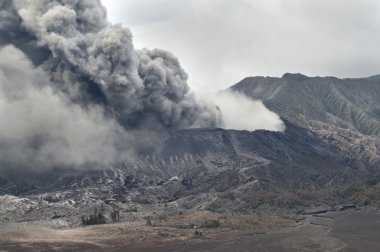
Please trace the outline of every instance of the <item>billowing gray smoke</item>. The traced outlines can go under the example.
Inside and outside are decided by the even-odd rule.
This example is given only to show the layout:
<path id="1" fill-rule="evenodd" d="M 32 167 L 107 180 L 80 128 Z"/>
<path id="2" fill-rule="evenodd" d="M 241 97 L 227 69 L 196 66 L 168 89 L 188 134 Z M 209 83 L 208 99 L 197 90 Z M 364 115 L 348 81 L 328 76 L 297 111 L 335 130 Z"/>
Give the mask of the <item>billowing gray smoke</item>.
<path id="1" fill-rule="evenodd" d="M 0 167 L 29 165 L 36 167 L 60 166 L 65 165 L 79 166 L 94 162 L 110 162 L 118 159 L 121 151 L 125 154 L 130 149 L 127 145 L 135 145 L 131 130 L 197 127 L 213 127 L 221 124 L 221 116 L 217 107 L 198 99 L 190 90 L 187 84 L 187 75 L 181 67 L 178 61 L 171 53 L 160 50 L 134 50 L 131 32 L 119 25 L 111 25 L 106 18 L 106 11 L 99 0 L 3 0 L 0 3 Z"/>
<path id="2" fill-rule="evenodd" d="M 43 169 L 55 167 L 78 167 L 87 163 L 108 163 L 119 159 L 120 150 L 127 156 L 130 150 L 123 143 L 133 141 L 132 135 L 126 133 L 120 125 L 112 118 L 107 118 L 102 107 L 95 105 L 87 108 L 83 108 L 77 104 L 71 102 L 65 95 L 52 89 L 49 77 L 39 68 L 35 68 L 22 52 L 10 45 L 0 49 L 0 168 L 30 168 Z"/>
<path id="3" fill-rule="evenodd" d="M 6 43 L 14 44 L 21 49 L 47 72 L 56 89 L 64 92 L 71 101 L 85 105 L 95 103 L 100 104 L 126 128 L 145 127 L 149 125 L 173 128 L 216 126 L 221 122 L 219 112 L 215 106 L 210 106 L 200 101 L 191 93 L 187 84 L 187 75 L 181 67 L 177 59 L 170 53 L 160 50 L 148 50 L 136 51 L 133 45 L 131 31 L 118 25 L 113 25 L 107 22 L 105 9 L 98 0 L 6 0 L 1 2 L 0 23 L 0 29 L 6 38 Z M 40 55 L 35 55 L 34 47 L 40 49 Z"/>

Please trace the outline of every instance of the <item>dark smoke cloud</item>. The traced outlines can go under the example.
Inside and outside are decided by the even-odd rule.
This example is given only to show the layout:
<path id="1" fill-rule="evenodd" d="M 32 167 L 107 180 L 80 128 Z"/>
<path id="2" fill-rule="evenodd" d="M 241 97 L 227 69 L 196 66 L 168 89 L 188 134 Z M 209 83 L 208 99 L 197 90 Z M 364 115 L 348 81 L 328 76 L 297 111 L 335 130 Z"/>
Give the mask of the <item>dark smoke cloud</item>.
<path id="1" fill-rule="evenodd" d="M 0 1 L 0 31 L 8 31 L 13 28 L 17 28 L 16 27 L 19 23 L 19 18 L 15 11 L 15 10 L 11 4 L 10 5 L 10 0 Z"/>
<path id="2" fill-rule="evenodd" d="M 108 22 L 105 9 L 98 0 L 1 0 L 0 5 L 0 169 L 48 169 L 54 167 L 101 167 L 108 164 L 126 161 L 160 145 L 160 134 L 154 134 L 154 130 L 223 126 L 221 113 L 210 97 L 202 100 L 191 91 L 187 83 L 188 76 L 174 55 L 162 50 L 136 50 L 133 44 L 131 30 Z M 234 104 L 232 112 L 231 106 L 223 106 L 228 114 L 225 126 L 251 130 L 264 127 L 251 120 L 240 120 L 245 125 L 238 125 L 235 119 L 236 113 L 246 113 L 248 118 L 254 105 L 239 97 L 233 99 L 224 97 L 218 101 Z M 268 121 L 277 129 L 281 122 L 277 117 L 270 115 L 264 124 Z M 268 113 L 263 109 L 259 109 L 257 114 Z"/>
<path id="3" fill-rule="evenodd" d="M 178 128 L 201 126 L 215 126 L 221 123 L 220 115 L 215 106 L 210 106 L 200 102 L 191 94 L 187 82 L 187 75 L 181 67 L 177 59 L 170 53 L 159 50 L 144 50 L 139 52 L 134 49 L 131 32 L 126 28 L 108 23 L 106 19 L 106 11 L 99 1 L 88 0 L 38 1 L 16 0 L 9 2 L 6 8 L 15 10 L 16 16 L 6 17 L 7 20 L 21 20 L 17 28 L 20 32 L 29 34 L 33 38 L 30 42 L 47 49 L 50 53 L 48 59 L 44 62 L 42 67 L 51 75 L 52 81 L 74 101 L 79 102 L 100 102 L 126 127 L 146 127 L 146 121 L 156 121 L 161 127 Z M 11 25 L 7 21 L 5 26 Z"/>
<path id="4" fill-rule="evenodd" d="M 187 83 L 187 75 L 180 65 L 176 57 L 170 53 L 162 50 L 145 50 L 138 51 L 134 49 L 131 32 L 122 26 L 110 24 L 106 18 L 106 10 L 98 0 L 2 0 L 0 4 L 0 167 L 26 167 L 43 168 L 68 166 L 79 167 L 89 163 L 113 163 L 127 158 L 143 140 L 141 130 L 148 129 L 182 128 L 193 127 L 210 127 L 221 125 L 221 114 L 215 105 L 202 101 L 192 93 Z M 154 139 L 150 134 L 150 143 Z"/>
<path id="5" fill-rule="evenodd" d="M 140 60 L 139 71 L 140 76 L 143 76 L 144 94 L 144 114 L 148 115 L 151 113 L 160 115 L 159 119 L 161 124 L 166 125 L 173 125 L 180 128 L 188 127 L 190 124 L 194 127 L 207 127 L 220 125 L 220 115 L 215 106 L 210 105 L 196 98 L 194 94 L 189 92 L 190 90 L 187 84 L 187 75 L 181 67 L 177 59 L 171 53 L 161 50 L 156 49 L 151 51 L 147 49 L 137 52 Z"/>

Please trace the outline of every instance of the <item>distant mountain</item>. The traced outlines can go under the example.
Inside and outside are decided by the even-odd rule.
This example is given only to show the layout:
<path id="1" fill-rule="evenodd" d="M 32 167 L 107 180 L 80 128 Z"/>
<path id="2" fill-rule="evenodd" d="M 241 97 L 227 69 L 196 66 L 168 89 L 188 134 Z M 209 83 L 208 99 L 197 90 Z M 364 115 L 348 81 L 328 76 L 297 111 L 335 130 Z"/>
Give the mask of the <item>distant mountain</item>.
<path id="1" fill-rule="evenodd" d="M 367 78 L 353 79 L 340 79 L 333 77 L 310 77 L 300 74 L 292 74 L 286 73 L 282 78 L 264 77 L 248 77 L 231 87 L 232 90 L 239 91 L 252 98 L 262 100 L 266 106 L 284 118 L 298 125 L 313 128 L 328 125 L 351 130 L 368 135 L 380 136 L 380 76 L 375 76 Z"/>

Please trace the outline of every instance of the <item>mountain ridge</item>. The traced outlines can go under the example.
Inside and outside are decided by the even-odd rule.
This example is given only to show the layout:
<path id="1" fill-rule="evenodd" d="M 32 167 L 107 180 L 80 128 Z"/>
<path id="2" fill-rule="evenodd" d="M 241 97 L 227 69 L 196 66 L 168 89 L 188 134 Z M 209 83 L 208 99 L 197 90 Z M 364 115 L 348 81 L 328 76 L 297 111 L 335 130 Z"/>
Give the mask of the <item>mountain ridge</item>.
<path id="1" fill-rule="evenodd" d="M 255 99 L 260 99 L 270 109 L 281 116 L 299 125 L 309 127 L 310 122 L 314 121 L 338 126 L 344 129 L 350 129 L 368 135 L 380 136 L 380 78 L 378 81 L 376 76 L 367 78 L 347 79 L 340 79 L 333 77 L 309 77 L 299 74 L 285 74 L 282 78 L 264 77 L 250 77 L 246 78 L 228 89 L 243 93 L 249 97 Z"/>

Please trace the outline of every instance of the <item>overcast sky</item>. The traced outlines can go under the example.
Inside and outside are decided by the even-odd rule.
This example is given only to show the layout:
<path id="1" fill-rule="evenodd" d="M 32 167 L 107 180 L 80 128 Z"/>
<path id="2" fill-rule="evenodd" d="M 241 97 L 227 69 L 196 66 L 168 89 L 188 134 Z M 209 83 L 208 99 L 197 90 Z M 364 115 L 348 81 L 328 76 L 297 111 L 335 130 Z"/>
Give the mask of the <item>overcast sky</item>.
<path id="1" fill-rule="evenodd" d="M 376 0 L 122 0 L 103 0 L 103 4 L 107 7 L 109 19 L 115 23 L 122 23 L 133 31 L 135 47 L 161 48 L 171 51 L 179 58 L 182 65 L 189 74 L 189 84 L 198 91 L 214 91 L 225 88 L 248 76 L 262 75 L 267 76 L 281 76 L 287 72 L 300 72 L 310 76 L 364 77 L 380 73 L 380 1 Z"/>

